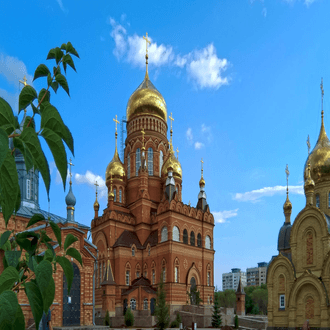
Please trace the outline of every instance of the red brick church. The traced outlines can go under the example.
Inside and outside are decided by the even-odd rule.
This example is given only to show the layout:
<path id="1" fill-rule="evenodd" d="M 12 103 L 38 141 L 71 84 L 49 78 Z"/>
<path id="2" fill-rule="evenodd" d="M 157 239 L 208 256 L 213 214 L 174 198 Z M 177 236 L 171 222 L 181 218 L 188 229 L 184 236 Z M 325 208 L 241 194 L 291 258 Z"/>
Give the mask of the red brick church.
<path id="1" fill-rule="evenodd" d="M 182 172 L 181 165 L 174 153 L 172 141 L 172 121 L 169 141 L 167 137 L 167 107 L 163 97 L 150 81 L 148 74 L 148 54 L 145 78 L 129 99 L 126 112 L 127 130 L 123 163 L 120 159 L 117 148 L 117 126 L 115 136 L 115 153 L 106 170 L 106 183 L 108 190 L 108 203 L 102 214 L 98 214 L 100 206 L 96 198 L 94 205 L 95 216 L 91 223 L 93 244 L 97 246 L 98 252 L 95 299 L 95 312 L 102 317 L 108 310 L 119 325 L 123 322 L 123 315 L 128 306 L 133 310 L 136 318 L 143 318 L 145 324 L 151 322 L 154 309 L 157 287 L 162 272 L 171 314 L 190 303 L 187 291 L 196 286 L 205 305 L 212 303 L 214 291 L 214 260 L 213 237 L 214 219 L 207 204 L 203 171 L 199 182 L 200 190 L 195 208 L 182 202 Z"/>

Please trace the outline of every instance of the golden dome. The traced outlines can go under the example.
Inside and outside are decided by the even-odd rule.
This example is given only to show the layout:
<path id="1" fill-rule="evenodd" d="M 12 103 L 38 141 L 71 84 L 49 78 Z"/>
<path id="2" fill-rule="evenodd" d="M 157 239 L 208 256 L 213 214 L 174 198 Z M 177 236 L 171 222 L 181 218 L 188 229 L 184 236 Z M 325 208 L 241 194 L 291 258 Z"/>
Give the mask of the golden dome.
<path id="1" fill-rule="evenodd" d="M 309 192 L 313 190 L 315 185 L 314 181 L 311 177 L 310 164 L 308 163 L 306 172 L 305 173 L 306 175 L 304 187 L 305 192 Z"/>
<path id="2" fill-rule="evenodd" d="M 110 163 L 108 165 L 106 171 L 106 181 L 112 179 L 110 178 L 123 180 L 125 175 L 125 171 L 124 166 L 120 160 L 117 149 L 117 147 L 116 147 L 114 156 Z"/>
<path id="3" fill-rule="evenodd" d="M 286 200 L 283 206 L 284 212 L 285 213 L 291 212 L 289 213 L 291 213 L 292 208 L 292 204 L 289 199 L 288 194 L 287 195 Z"/>
<path id="4" fill-rule="evenodd" d="M 320 132 L 316 145 L 310 154 L 306 161 L 304 172 L 304 179 L 306 182 L 307 176 L 307 164 L 310 163 L 310 175 L 314 182 L 325 178 L 330 179 L 330 142 L 327 136 L 324 125 L 323 116 L 323 110 L 322 113 L 322 120 Z"/>
<path id="5" fill-rule="evenodd" d="M 134 115 L 152 114 L 161 118 L 167 122 L 167 108 L 166 103 L 163 97 L 151 82 L 147 73 L 143 81 L 131 96 L 129 99 L 127 106 L 127 121 L 131 119 Z"/>
<path id="6" fill-rule="evenodd" d="M 99 209 L 99 204 L 97 198 L 94 203 L 94 209 L 98 209 L 97 210 Z"/>
<path id="7" fill-rule="evenodd" d="M 167 175 L 168 171 L 167 169 L 170 167 L 172 167 L 173 171 L 173 176 L 177 178 L 182 179 L 182 170 L 181 165 L 177 158 L 176 158 L 174 154 L 173 149 L 171 149 L 170 152 L 170 154 L 167 160 L 163 165 L 162 169 L 162 173 L 163 175 Z"/>
<path id="8" fill-rule="evenodd" d="M 205 181 L 203 177 L 204 176 L 202 176 L 199 182 L 199 186 L 202 187 L 202 186 L 205 187 Z"/>

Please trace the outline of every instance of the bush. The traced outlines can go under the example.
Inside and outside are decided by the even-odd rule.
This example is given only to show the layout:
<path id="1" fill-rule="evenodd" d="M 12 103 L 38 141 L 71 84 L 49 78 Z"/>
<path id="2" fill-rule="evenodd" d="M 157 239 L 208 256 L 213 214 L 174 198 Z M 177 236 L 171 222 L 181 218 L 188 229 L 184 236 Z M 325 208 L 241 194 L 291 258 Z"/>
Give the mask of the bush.
<path id="1" fill-rule="evenodd" d="M 182 321 L 181 316 L 179 312 L 177 312 L 176 316 L 176 320 L 174 320 L 178 322 L 178 324 L 182 323 Z"/>
<path id="2" fill-rule="evenodd" d="M 125 325 L 128 326 L 133 326 L 134 324 L 134 316 L 130 308 L 127 308 L 125 315 Z"/>
<path id="3" fill-rule="evenodd" d="M 238 315 L 235 315 L 234 323 L 235 325 L 235 329 L 238 329 L 239 325 Z"/>
<path id="4" fill-rule="evenodd" d="M 110 319 L 109 312 L 107 309 L 104 321 L 104 325 L 109 326 L 110 326 Z"/>
<path id="5" fill-rule="evenodd" d="M 179 322 L 178 324 L 177 320 L 175 320 L 171 322 L 170 327 L 171 328 L 179 328 Z"/>

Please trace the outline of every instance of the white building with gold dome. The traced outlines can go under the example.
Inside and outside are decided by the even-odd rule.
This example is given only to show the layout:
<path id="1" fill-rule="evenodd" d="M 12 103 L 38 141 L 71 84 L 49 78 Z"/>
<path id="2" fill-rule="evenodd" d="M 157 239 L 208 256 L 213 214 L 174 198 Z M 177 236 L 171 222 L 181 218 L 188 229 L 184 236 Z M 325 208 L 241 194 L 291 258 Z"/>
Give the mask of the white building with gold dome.
<path id="1" fill-rule="evenodd" d="M 173 150 L 172 123 L 170 131 L 170 142 L 167 137 L 167 119 L 173 120 L 172 115 L 168 117 L 166 103 L 163 97 L 152 84 L 146 71 L 145 78 L 129 99 L 126 110 L 127 124 L 127 137 L 125 143 L 124 158 L 121 162 L 117 149 L 117 130 L 115 134 L 115 148 L 114 155 L 106 170 L 106 184 L 108 188 L 108 203 L 102 207 L 103 213 L 99 214 L 100 205 L 96 199 L 94 204 L 95 216 L 91 223 L 93 242 L 98 247 L 98 265 L 96 287 L 95 308 L 98 315 L 104 316 L 107 310 L 113 318 L 112 326 L 122 325 L 124 321 L 123 315 L 129 306 L 134 312 L 136 326 L 151 326 L 155 324 L 154 314 L 156 292 L 162 274 L 164 278 L 167 302 L 170 306 L 171 318 L 175 317 L 175 311 L 182 311 L 187 304 L 194 303 L 194 295 L 191 302 L 187 292 L 194 288 L 198 290 L 205 306 L 210 306 L 213 299 L 214 287 L 214 262 L 213 237 L 214 220 L 206 200 L 205 181 L 202 173 L 199 195 L 196 189 L 196 207 L 182 203 L 182 170 L 181 165 Z M 198 326 L 207 326 L 211 324 L 211 317 L 199 317 Z M 196 177 L 196 188 L 199 184 Z"/>
<path id="2" fill-rule="evenodd" d="M 287 193 L 287 197 L 283 207 L 285 216 L 285 221 L 279 232 L 278 243 L 279 254 L 270 261 L 267 273 L 268 301 L 268 329 L 294 329 L 303 325 L 305 321 L 309 319 L 309 324 L 312 329 L 330 329 L 330 305 L 329 301 L 330 283 L 330 178 L 330 142 L 325 131 L 323 105 L 323 86 L 321 82 L 322 100 L 322 110 L 321 115 L 322 119 L 320 133 L 316 145 L 308 157 L 304 169 L 304 187 L 306 199 L 306 205 L 296 217 L 292 225 L 290 219 L 292 206 Z"/>

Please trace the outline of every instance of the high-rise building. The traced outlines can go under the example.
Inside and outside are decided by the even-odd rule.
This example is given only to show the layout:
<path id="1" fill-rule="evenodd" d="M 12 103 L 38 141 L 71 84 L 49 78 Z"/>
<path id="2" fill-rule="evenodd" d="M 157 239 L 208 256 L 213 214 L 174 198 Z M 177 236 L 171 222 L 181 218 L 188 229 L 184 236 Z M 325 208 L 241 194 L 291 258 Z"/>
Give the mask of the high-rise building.
<path id="1" fill-rule="evenodd" d="M 266 284 L 266 274 L 268 263 L 266 262 L 260 262 L 257 267 L 247 268 L 246 275 L 247 273 L 247 286 L 259 286 L 262 284 Z"/>
<path id="2" fill-rule="evenodd" d="M 240 278 L 241 280 L 242 286 L 244 287 L 247 285 L 246 272 L 242 272 L 240 268 L 233 268 L 230 273 L 223 273 L 222 276 L 222 291 L 229 289 L 233 290 L 237 290 Z"/>

